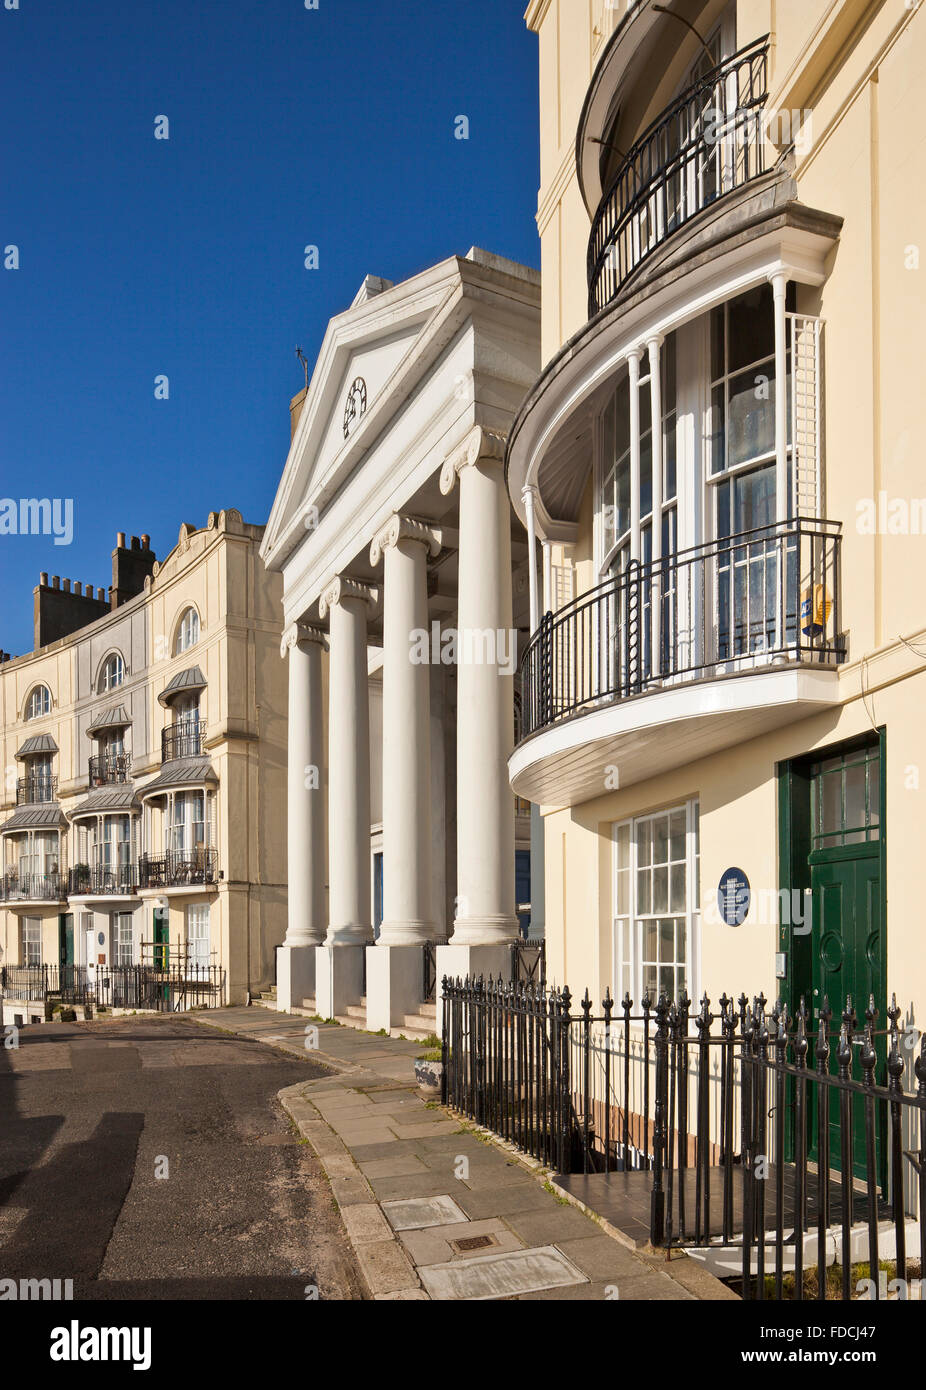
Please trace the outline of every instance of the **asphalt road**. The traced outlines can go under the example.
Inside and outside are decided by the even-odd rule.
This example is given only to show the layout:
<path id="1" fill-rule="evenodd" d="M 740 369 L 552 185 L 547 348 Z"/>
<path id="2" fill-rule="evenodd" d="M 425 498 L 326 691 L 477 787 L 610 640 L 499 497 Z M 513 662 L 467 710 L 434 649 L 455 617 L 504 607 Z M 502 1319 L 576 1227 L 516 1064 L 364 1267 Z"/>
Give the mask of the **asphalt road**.
<path id="1" fill-rule="evenodd" d="M 75 1299 L 307 1299 L 361 1298 L 359 1279 L 331 1194 L 310 1147 L 301 1142 L 275 1098 L 281 1088 L 327 1072 L 317 1064 L 292 1058 L 266 1045 L 218 1033 L 177 1017 L 130 1017 L 92 1024 L 31 1026 L 21 1031 L 19 1050 L 0 1049 L 0 1278 L 72 1278 Z"/>

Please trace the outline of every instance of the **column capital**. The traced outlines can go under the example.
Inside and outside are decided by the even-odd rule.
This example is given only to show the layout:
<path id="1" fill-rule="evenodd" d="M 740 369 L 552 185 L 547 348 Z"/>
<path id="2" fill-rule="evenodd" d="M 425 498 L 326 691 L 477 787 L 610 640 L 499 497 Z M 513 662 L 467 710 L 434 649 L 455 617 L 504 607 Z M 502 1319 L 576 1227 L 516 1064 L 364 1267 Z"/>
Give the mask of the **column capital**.
<path id="1" fill-rule="evenodd" d="M 361 600 L 371 607 L 375 604 L 377 597 L 377 589 L 347 575 L 338 575 L 331 579 L 322 591 L 319 601 L 320 616 L 324 619 L 331 608 L 349 599 Z"/>
<path id="2" fill-rule="evenodd" d="M 395 512 L 373 538 L 370 551 L 370 564 L 377 566 L 386 549 L 397 546 L 401 541 L 419 542 L 427 547 L 432 557 L 436 557 L 441 548 L 441 532 L 422 522 Z"/>
<path id="3" fill-rule="evenodd" d="M 317 643 L 324 647 L 327 641 L 327 635 L 322 629 L 296 621 L 286 627 L 283 632 L 280 645 L 280 656 L 285 659 L 291 649 L 297 646 Z"/>
<path id="4" fill-rule="evenodd" d="M 477 424 L 468 434 L 462 445 L 457 448 L 444 463 L 440 475 L 440 488 L 445 496 L 452 491 L 457 477 L 463 468 L 481 462 L 504 463 L 507 436 L 497 431 L 491 431 Z"/>

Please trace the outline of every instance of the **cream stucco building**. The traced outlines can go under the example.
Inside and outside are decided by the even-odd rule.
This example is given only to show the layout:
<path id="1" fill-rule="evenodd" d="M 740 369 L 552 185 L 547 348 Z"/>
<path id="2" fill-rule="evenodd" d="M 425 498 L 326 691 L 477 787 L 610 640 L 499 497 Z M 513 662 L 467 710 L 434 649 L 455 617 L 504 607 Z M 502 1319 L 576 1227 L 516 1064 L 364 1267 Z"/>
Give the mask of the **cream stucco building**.
<path id="1" fill-rule="evenodd" d="M 266 574 L 257 553 L 262 532 L 231 509 L 212 513 L 201 530 L 184 523 L 172 552 L 158 563 L 147 537 L 118 537 L 109 591 L 43 574 L 34 595 L 36 650 L 0 663 L 0 725 L 6 774 L 0 807 L 3 868 L 0 884 L 0 955 L 8 1013 L 23 1012 L 16 999 L 31 994 L 31 1010 L 42 992 L 24 967 L 52 967 L 52 985 L 76 990 L 88 969 L 114 981 L 107 1001 L 114 1006 L 151 1003 L 127 985 L 123 967 L 158 966 L 176 977 L 175 1000 L 183 1004 L 186 980 L 201 983 L 188 992 L 199 1003 L 239 1002 L 274 979 L 274 950 L 285 934 L 285 794 L 286 684 L 279 660 L 279 577 Z"/>
<path id="2" fill-rule="evenodd" d="M 825 0 L 605 4 L 603 0 L 534 0 L 525 18 L 539 38 L 543 368 L 510 430 L 505 468 L 513 507 L 541 544 L 542 590 L 522 668 L 524 729 L 509 763 L 512 788 L 544 808 L 548 976 L 594 995 L 751 993 L 842 1008 L 849 993 L 861 1010 L 872 993 L 883 1022 L 892 989 L 905 1001 L 926 999 L 918 890 L 926 765 L 925 487 L 917 448 L 925 424 L 918 338 L 924 317 L 926 18 L 918 4 Z"/>

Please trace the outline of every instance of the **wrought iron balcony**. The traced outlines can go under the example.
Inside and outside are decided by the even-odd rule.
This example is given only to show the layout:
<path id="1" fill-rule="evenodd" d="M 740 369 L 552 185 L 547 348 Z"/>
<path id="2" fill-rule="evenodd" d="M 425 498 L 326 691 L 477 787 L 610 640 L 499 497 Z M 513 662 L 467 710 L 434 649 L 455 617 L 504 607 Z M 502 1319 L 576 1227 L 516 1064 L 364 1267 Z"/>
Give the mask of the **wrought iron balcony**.
<path id="1" fill-rule="evenodd" d="M 190 851 L 170 851 L 160 856 L 142 855 L 139 860 L 139 885 L 144 888 L 157 888 L 189 885 L 196 886 L 213 884 L 216 880 L 217 853 L 215 849 L 202 846 Z"/>
<path id="2" fill-rule="evenodd" d="M 840 627 L 840 524 L 797 518 L 682 551 L 645 566 L 633 560 L 619 577 L 607 580 L 553 614 L 545 614 L 521 661 L 522 741 L 543 728 L 607 704 L 705 679 L 763 671 L 780 665 L 811 664 L 818 669 L 837 665 L 846 655 Z"/>
<path id="3" fill-rule="evenodd" d="M 98 787 L 110 784 L 118 784 L 128 782 L 131 766 L 131 756 L 124 753 L 104 753 L 91 756 L 89 760 L 89 781 L 91 787 Z"/>
<path id="4" fill-rule="evenodd" d="M 164 728 L 162 732 L 162 764 L 178 759 L 200 756 L 202 752 L 202 745 L 204 721 L 200 719 L 186 721 L 182 720 Z"/>
<path id="5" fill-rule="evenodd" d="M 134 894 L 139 879 L 138 868 L 134 863 L 114 866 L 88 865 L 77 865 L 68 871 L 68 894 L 76 896 L 116 895 L 127 896 Z"/>
<path id="6" fill-rule="evenodd" d="M 714 202 L 765 172 L 763 112 L 767 98 L 768 38 L 746 47 L 707 74 L 678 97 L 630 148 L 595 215 L 588 248 L 589 315 L 590 319 L 616 296 L 627 277 L 667 238 Z"/>
<path id="7" fill-rule="evenodd" d="M 17 780 L 16 799 L 16 804 L 21 805 L 55 801 L 57 797 L 58 779 L 56 775 L 41 773 L 33 773 Z"/>
<path id="8" fill-rule="evenodd" d="M 64 898 L 64 878 L 56 871 L 44 874 L 38 873 L 25 873 L 21 874 L 16 871 L 7 871 L 0 880 L 0 899 L 7 901 L 58 901 Z"/>

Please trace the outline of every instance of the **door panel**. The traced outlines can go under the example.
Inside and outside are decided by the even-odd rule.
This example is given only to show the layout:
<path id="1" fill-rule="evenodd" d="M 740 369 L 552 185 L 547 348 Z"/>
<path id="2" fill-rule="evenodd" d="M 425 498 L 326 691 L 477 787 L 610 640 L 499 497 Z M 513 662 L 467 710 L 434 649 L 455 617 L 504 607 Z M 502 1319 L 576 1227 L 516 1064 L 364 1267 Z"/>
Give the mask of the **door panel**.
<path id="1" fill-rule="evenodd" d="M 886 1003 L 884 989 L 880 857 L 877 846 L 865 845 L 813 852 L 810 857 L 813 898 L 813 938 L 818 944 L 813 954 L 813 1015 L 815 1040 L 819 1011 L 826 998 L 831 1009 L 829 1071 L 835 1075 L 837 1066 L 834 1054 L 842 1015 L 850 998 L 857 1018 L 853 1041 L 852 1078 L 862 1080 L 858 1058 L 869 999 L 873 997 L 878 1012 L 877 1027 L 884 1027 Z M 853 1166 L 857 1175 L 865 1177 L 863 1107 L 853 1102 Z M 830 1099 L 830 1167 L 838 1166 L 841 1147 L 838 1092 L 834 1087 Z M 876 1039 L 878 1059 L 877 1078 L 882 1081 L 885 1051 L 883 1039 Z"/>

